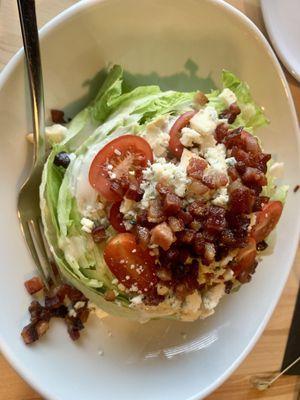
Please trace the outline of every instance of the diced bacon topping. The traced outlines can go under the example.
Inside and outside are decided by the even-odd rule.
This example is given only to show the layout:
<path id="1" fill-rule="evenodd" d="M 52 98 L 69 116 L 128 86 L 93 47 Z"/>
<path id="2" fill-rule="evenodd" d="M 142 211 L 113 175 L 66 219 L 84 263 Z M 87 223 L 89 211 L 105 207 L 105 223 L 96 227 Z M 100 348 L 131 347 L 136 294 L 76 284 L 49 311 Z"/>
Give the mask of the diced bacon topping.
<path id="1" fill-rule="evenodd" d="M 203 176 L 204 171 L 207 167 L 208 165 L 206 161 L 204 159 L 200 158 L 192 158 L 189 163 L 187 169 L 187 175 L 191 178 L 198 180 L 201 180 Z"/>
<path id="2" fill-rule="evenodd" d="M 171 229 L 167 223 L 163 222 L 151 230 L 151 243 L 155 244 L 159 246 L 164 250 L 168 250 L 176 239 Z"/>
<path id="3" fill-rule="evenodd" d="M 44 288 L 44 284 L 41 279 L 40 277 L 34 277 L 29 280 L 25 281 L 25 283 L 24 284 L 29 294 L 33 295 L 34 294 L 38 292 Z"/>

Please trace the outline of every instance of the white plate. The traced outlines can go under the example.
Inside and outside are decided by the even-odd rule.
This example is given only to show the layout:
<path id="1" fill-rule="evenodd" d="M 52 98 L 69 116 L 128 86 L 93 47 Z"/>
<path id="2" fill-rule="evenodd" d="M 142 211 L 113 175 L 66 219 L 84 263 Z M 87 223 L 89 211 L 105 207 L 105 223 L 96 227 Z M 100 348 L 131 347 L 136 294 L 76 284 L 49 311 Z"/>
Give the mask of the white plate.
<path id="1" fill-rule="evenodd" d="M 286 67 L 295 78 L 300 81 L 300 0 L 261 0 L 261 4 L 263 15 L 267 30 L 273 45 L 280 58 Z"/>
<path id="2" fill-rule="evenodd" d="M 299 197 L 291 191 L 277 231 L 275 249 L 261 264 L 252 282 L 237 293 L 227 296 L 211 318 L 193 323 L 157 321 L 142 325 L 115 318 L 108 318 L 102 322 L 93 318 L 79 343 L 71 343 L 62 324 L 57 323 L 41 341 L 34 346 L 26 347 L 20 337 L 21 328 L 28 320 L 27 306 L 30 300 L 23 287 L 24 280 L 34 274 L 35 268 L 26 248 L 19 229 L 16 212 L 16 199 L 20 185 L 28 171 L 30 160 L 29 147 L 25 139 L 25 133 L 31 130 L 28 96 L 24 78 L 23 52 L 19 52 L 6 67 L 0 76 L 0 116 L 1 120 L 0 175 L 1 182 L 0 247 L 0 289 L 2 305 L 0 316 L 0 342 L 2 351 L 20 374 L 46 398 L 64 400 L 91 400 L 99 397 L 105 399 L 182 400 L 203 398 L 224 381 L 246 356 L 260 335 L 277 302 L 291 267 L 297 244 L 299 228 Z M 139 74 L 136 81 L 158 81 L 166 86 L 190 89 L 196 84 L 202 87 L 217 83 L 222 68 L 232 70 L 250 84 L 255 99 L 264 106 L 272 124 L 260 133 L 266 149 L 286 163 L 286 180 L 293 188 L 299 179 L 299 140 L 295 111 L 284 75 L 269 45 L 257 28 L 242 14 L 223 2 L 203 0 L 127 0 L 91 1 L 85 0 L 54 19 L 42 31 L 42 51 L 47 109 L 64 107 L 74 113 L 86 103 L 89 90 L 88 81 L 107 63 L 120 63 L 133 74 Z M 187 62 L 188 72 L 183 66 L 190 57 L 200 66 L 196 76 L 193 62 Z M 104 350 L 103 357 L 97 353 Z"/>

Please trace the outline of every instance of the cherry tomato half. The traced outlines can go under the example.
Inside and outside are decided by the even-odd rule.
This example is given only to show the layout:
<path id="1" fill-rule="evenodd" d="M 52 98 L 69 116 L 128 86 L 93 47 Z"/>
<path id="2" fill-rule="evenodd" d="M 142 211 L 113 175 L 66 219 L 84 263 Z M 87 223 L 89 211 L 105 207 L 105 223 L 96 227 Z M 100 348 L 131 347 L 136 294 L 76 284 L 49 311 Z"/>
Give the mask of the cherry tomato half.
<path id="1" fill-rule="evenodd" d="M 182 154 L 184 147 L 180 141 L 181 135 L 181 130 L 188 125 L 190 120 L 197 112 L 198 111 L 188 111 L 181 115 L 175 122 L 170 130 L 169 150 L 170 150 L 173 155 L 178 158 L 180 158 Z"/>
<path id="2" fill-rule="evenodd" d="M 270 234 L 277 224 L 279 220 L 282 213 L 283 207 L 282 203 L 279 201 L 270 201 L 269 203 L 265 204 L 262 210 L 256 213 L 256 222 L 251 231 L 251 235 L 256 241 L 258 243 L 264 240 Z"/>
<path id="3" fill-rule="evenodd" d="M 123 215 L 120 211 L 120 202 L 117 203 L 114 203 L 111 207 L 109 213 L 109 221 L 113 228 L 117 231 L 121 233 L 127 232 L 126 231 L 123 221 Z"/>
<path id="4" fill-rule="evenodd" d="M 155 268 L 155 258 L 149 254 L 149 250 L 144 250 L 137 244 L 135 235 L 128 233 L 120 233 L 110 240 L 106 246 L 104 252 L 104 258 L 109 268 L 118 280 L 122 284 L 129 289 L 134 285 L 142 292 L 148 292 L 157 284 L 157 278 Z"/>
<path id="5" fill-rule="evenodd" d="M 125 193 L 114 190 L 112 184 L 115 179 L 122 183 L 141 180 L 142 174 L 142 170 L 147 167 L 148 161 L 153 162 L 153 155 L 151 147 L 145 139 L 134 135 L 125 135 L 111 141 L 99 151 L 92 162 L 89 173 L 89 181 L 92 187 L 96 189 L 106 200 L 114 202 L 121 201 Z"/>
<path id="6" fill-rule="evenodd" d="M 257 252 L 256 247 L 256 241 L 252 238 L 248 238 L 248 242 L 246 247 L 240 249 L 234 261 L 234 263 L 231 267 L 234 272 L 234 274 L 237 278 L 239 280 L 242 282 L 249 274 L 254 265 Z"/>

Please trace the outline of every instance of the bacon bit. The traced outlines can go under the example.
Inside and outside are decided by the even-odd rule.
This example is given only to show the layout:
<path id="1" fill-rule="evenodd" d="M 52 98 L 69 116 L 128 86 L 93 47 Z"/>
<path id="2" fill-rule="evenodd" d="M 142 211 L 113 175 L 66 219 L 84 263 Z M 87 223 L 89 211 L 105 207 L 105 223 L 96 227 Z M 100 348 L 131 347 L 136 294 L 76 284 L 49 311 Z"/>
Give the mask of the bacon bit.
<path id="1" fill-rule="evenodd" d="M 192 222 L 194 216 L 195 219 L 203 217 L 207 209 L 207 208 L 203 202 L 204 201 L 195 201 L 188 206 L 188 212 L 189 212 L 191 216 L 191 221 L 188 223 Z"/>
<path id="2" fill-rule="evenodd" d="M 159 194 L 164 197 L 165 196 L 170 193 L 173 193 L 173 190 L 168 186 L 161 182 L 158 182 L 156 186 L 156 189 Z"/>
<path id="3" fill-rule="evenodd" d="M 172 216 L 168 218 L 168 223 L 170 227 L 173 232 L 179 232 L 183 230 L 184 228 L 184 224 L 182 220 Z"/>
<path id="4" fill-rule="evenodd" d="M 167 223 L 163 222 L 151 230 L 151 243 L 156 244 L 162 248 L 166 251 L 167 250 L 171 247 L 172 243 L 175 242 L 176 239 L 171 229 L 168 225 Z"/>
<path id="5" fill-rule="evenodd" d="M 216 171 L 213 171 L 212 173 L 205 175 L 202 178 L 202 183 L 206 185 L 208 188 L 212 189 L 216 189 L 227 185 L 228 181 L 228 179 L 225 173 L 220 172 Z"/>
<path id="6" fill-rule="evenodd" d="M 208 214 L 204 222 L 205 226 L 207 230 L 213 233 L 219 232 L 225 229 L 227 224 L 225 216 L 226 212 L 224 208 L 216 206 L 210 206 L 208 212 Z"/>
<path id="7" fill-rule="evenodd" d="M 299 190 L 300 186 L 300 185 L 296 185 L 293 190 L 294 194 L 295 193 Z"/>
<path id="8" fill-rule="evenodd" d="M 180 210 L 177 215 L 178 219 L 182 220 L 185 225 L 186 225 L 190 224 L 193 220 L 193 215 L 192 217 L 191 213 L 181 210 Z"/>
<path id="9" fill-rule="evenodd" d="M 260 186 L 264 186 L 267 185 L 267 179 L 263 172 L 262 172 L 256 168 L 251 167 L 247 167 L 243 175 L 242 176 L 242 180 L 246 185 L 249 184 L 256 184 Z"/>
<path id="10" fill-rule="evenodd" d="M 257 251 L 264 251 L 268 246 L 268 244 L 264 241 L 260 241 L 262 242 L 257 243 L 256 247 Z"/>
<path id="11" fill-rule="evenodd" d="M 161 257 L 162 258 L 166 258 L 168 262 L 171 262 L 178 261 L 179 257 L 179 249 L 175 248 L 176 247 L 171 247 L 167 252 L 162 254 Z"/>
<path id="12" fill-rule="evenodd" d="M 52 109 L 50 110 L 52 122 L 55 124 L 62 124 L 66 122 L 64 119 L 64 112 L 60 110 L 54 109 Z"/>
<path id="13" fill-rule="evenodd" d="M 51 297 L 47 296 L 45 298 L 45 306 L 46 308 L 51 310 L 52 309 L 60 307 L 62 304 L 63 303 L 60 297 L 61 296 L 55 295 Z"/>
<path id="14" fill-rule="evenodd" d="M 140 201 L 142 199 L 143 195 L 143 190 L 139 187 L 138 183 L 134 183 L 133 182 L 129 183 L 129 186 L 125 194 L 125 197 L 132 200 L 136 201 Z"/>
<path id="15" fill-rule="evenodd" d="M 165 218 L 162 206 L 160 199 L 154 199 L 156 200 L 151 200 L 150 203 L 147 216 L 148 221 L 152 223 L 159 223 L 163 221 L 164 221 Z"/>
<path id="16" fill-rule="evenodd" d="M 218 143 L 221 143 L 227 135 L 228 134 L 229 126 L 225 123 L 221 123 L 216 127 L 215 134 L 215 138 Z"/>
<path id="17" fill-rule="evenodd" d="M 116 296 L 113 290 L 107 290 L 105 293 L 104 297 L 106 301 L 110 301 L 111 302 L 115 300 Z"/>
<path id="18" fill-rule="evenodd" d="M 169 270 L 165 268 L 161 268 L 157 271 L 157 275 L 159 279 L 165 282 L 170 281 L 172 278 L 170 270 Z"/>
<path id="19" fill-rule="evenodd" d="M 145 227 L 138 225 L 136 228 L 137 240 L 137 242 L 143 250 L 147 248 L 149 243 L 150 243 L 150 231 Z"/>
<path id="20" fill-rule="evenodd" d="M 195 94 L 194 101 L 195 103 L 201 105 L 199 106 L 203 106 L 210 101 L 208 99 L 207 97 L 203 92 L 199 91 Z"/>
<path id="21" fill-rule="evenodd" d="M 163 212 L 167 215 L 176 215 L 181 208 L 182 204 L 182 202 L 180 198 L 175 194 L 171 193 L 167 193 L 164 200 L 163 205 Z"/>
<path id="22" fill-rule="evenodd" d="M 188 166 L 187 167 L 187 175 L 191 178 L 198 180 L 201 180 L 203 176 L 204 171 L 207 167 L 208 165 L 206 161 L 204 159 L 200 158 L 192 158 L 189 162 Z"/>
<path id="23" fill-rule="evenodd" d="M 229 124 L 235 123 L 234 122 L 236 118 L 241 112 L 241 111 L 237 104 L 235 103 L 233 103 L 233 104 L 229 106 L 229 108 L 225 110 L 220 114 L 219 118 L 222 119 L 227 119 Z"/>
<path id="24" fill-rule="evenodd" d="M 233 282 L 231 281 L 226 281 L 225 284 L 225 292 L 226 294 L 230 294 L 231 291 L 233 286 Z"/>
<path id="25" fill-rule="evenodd" d="M 205 252 L 205 240 L 202 233 L 196 233 L 194 243 L 194 250 L 198 256 L 204 256 Z"/>
<path id="26" fill-rule="evenodd" d="M 227 172 L 232 182 L 233 181 L 234 181 L 238 179 L 239 177 L 239 175 L 235 167 L 233 166 L 232 166 L 228 168 Z"/>
<path id="27" fill-rule="evenodd" d="M 93 240 L 95 243 L 99 243 L 103 241 L 106 237 L 106 234 L 105 229 L 100 226 L 94 227 L 91 233 Z"/>
<path id="28" fill-rule="evenodd" d="M 229 185 L 229 206 L 232 211 L 238 214 L 246 213 L 244 214 L 250 214 L 254 205 L 255 200 L 255 196 L 254 196 L 252 191 L 247 187 L 243 185 L 238 181 L 236 181 Z"/>
<path id="29" fill-rule="evenodd" d="M 36 330 L 39 338 L 45 334 L 49 328 L 49 323 L 50 322 L 41 320 L 36 325 Z"/>
<path id="30" fill-rule="evenodd" d="M 202 223 L 196 220 L 193 220 L 190 224 L 190 226 L 189 224 L 190 228 L 196 231 L 197 231 L 202 227 Z"/>
<path id="31" fill-rule="evenodd" d="M 38 292 L 44 288 L 44 284 L 41 279 L 40 277 L 34 277 L 29 280 L 25 281 L 25 283 L 24 284 L 29 294 L 32 295 Z"/>
<path id="32" fill-rule="evenodd" d="M 24 327 L 21 333 L 21 335 L 26 345 L 31 344 L 39 339 L 38 333 L 36 328 L 36 324 L 35 322 L 31 322 L 31 323 Z"/>
<path id="33" fill-rule="evenodd" d="M 184 231 L 178 233 L 178 241 L 186 244 L 190 244 L 193 242 L 195 235 L 196 232 L 192 229 L 184 229 Z"/>
<path id="34" fill-rule="evenodd" d="M 187 189 L 190 196 L 193 197 L 197 198 L 203 195 L 209 191 L 209 188 L 201 182 L 197 180 L 192 180 L 192 181 L 188 187 L 188 189 Z"/>

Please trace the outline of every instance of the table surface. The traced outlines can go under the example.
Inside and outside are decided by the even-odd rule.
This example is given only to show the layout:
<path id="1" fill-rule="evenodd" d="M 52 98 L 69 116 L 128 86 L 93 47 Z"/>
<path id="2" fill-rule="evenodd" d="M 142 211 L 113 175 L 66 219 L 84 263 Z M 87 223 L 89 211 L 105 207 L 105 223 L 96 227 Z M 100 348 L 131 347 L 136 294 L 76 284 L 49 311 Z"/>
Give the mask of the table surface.
<path id="1" fill-rule="evenodd" d="M 227 381 L 207 399 L 212 400 L 238 400 L 242 399 L 287 400 L 296 400 L 296 394 L 300 389 L 300 377 L 292 376 L 285 376 L 281 378 L 269 389 L 265 392 L 259 392 L 250 386 L 249 379 L 253 374 L 264 373 L 270 371 L 275 371 L 279 369 L 282 361 L 289 328 L 293 312 L 299 280 L 300 270 L 300 247 L 298 251 L 293 268 L 279 302 L 273 315 L 262 336 L 248 357 Z M 0 0 L 0 71 L 21 45 L 21 37 L 18 22 L 16 1 L 8 0 Z M 41 400 L 41 397 L 20 378 L 0 353 L 0 399 L 11 400 Z M 75 3 L 79 0 L 36 0 L 39 26 L 43 25 L 49 20 L 64 9 Z M 230 0 L 230 3 L 237 7 L 250 17 L 266 35 L 258 0 Z M 294 99 L 300 120 L 300 85 L 286 72 L 287 77 Z"/>

